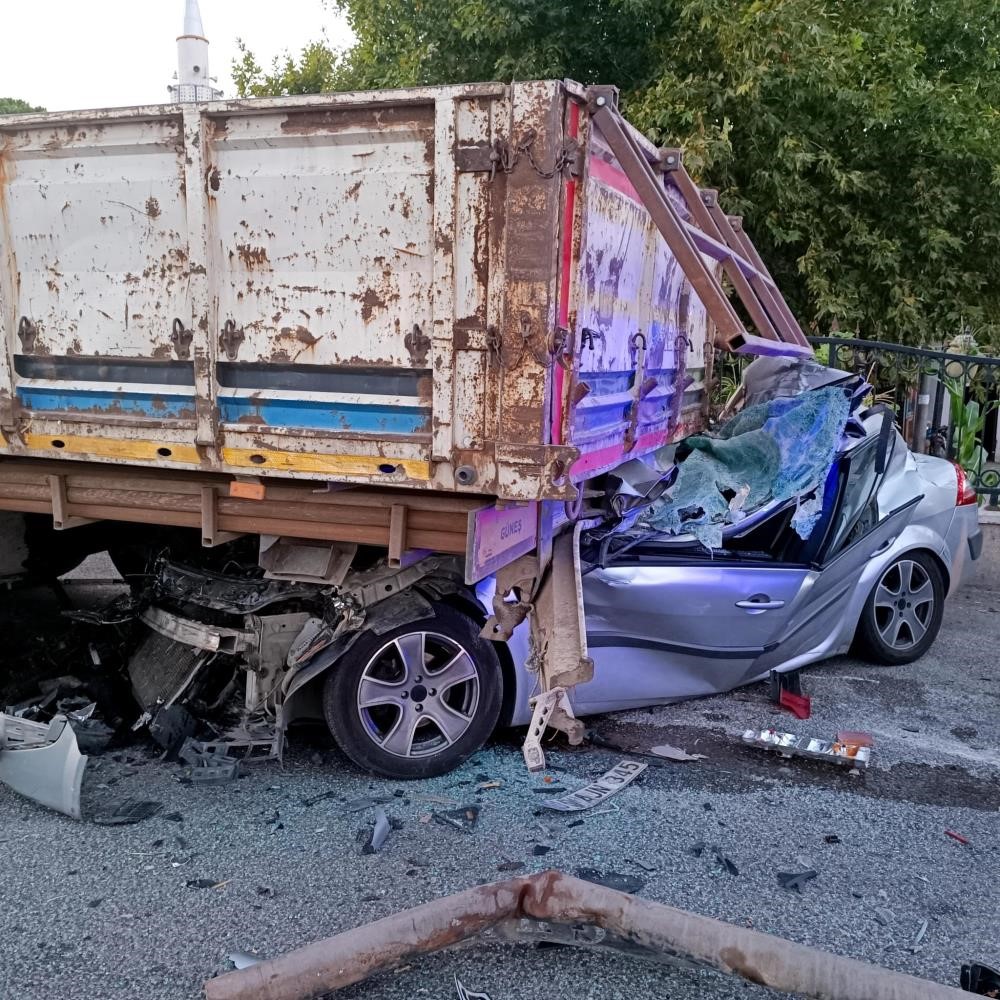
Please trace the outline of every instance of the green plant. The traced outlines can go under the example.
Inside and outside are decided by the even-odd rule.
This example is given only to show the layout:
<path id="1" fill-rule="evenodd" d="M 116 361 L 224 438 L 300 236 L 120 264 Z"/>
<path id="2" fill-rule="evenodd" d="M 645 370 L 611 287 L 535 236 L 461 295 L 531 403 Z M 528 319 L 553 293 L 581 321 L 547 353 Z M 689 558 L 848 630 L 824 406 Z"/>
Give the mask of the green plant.
<path id="1" fill-rule="evenodd" d="M 982 404 L 974 399 L 966 400 L 963 384 L 958 380 L 945 377 L 944 383 L 949 395 L 952 452 L 955 460 L 962 467 L 973 482 L 977 481 L 988 458 L 987 452 L 983 446 L 981 436 L 988 415 L 996 407 L 996 403 Z"/>

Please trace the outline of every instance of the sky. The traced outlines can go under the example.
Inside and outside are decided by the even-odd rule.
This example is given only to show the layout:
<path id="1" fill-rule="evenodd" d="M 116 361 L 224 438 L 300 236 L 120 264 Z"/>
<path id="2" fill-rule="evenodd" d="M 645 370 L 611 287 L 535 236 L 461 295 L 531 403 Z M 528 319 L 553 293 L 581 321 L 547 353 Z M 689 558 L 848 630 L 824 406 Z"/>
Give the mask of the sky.
<path id="1" fill-rule="evenodd" d="M 0 5 L 0 97 L 19 98 L 52 111 L 164 103 L 177 64 L 175 39 L 182 31 L 185 0 L 15 0 Z M 237 97 L 229 70 L 237 51 L 237 38 L 242 38 L 263 66 L 286 51 L 296 53 L 306 44 L 325 35 L 333 48 L 349 45 L 352 33 L 339 15 L 324 8 L 322 0 L 200 0 L 203 24 L 210 43 L 209 67 L 225 97 Z"/>

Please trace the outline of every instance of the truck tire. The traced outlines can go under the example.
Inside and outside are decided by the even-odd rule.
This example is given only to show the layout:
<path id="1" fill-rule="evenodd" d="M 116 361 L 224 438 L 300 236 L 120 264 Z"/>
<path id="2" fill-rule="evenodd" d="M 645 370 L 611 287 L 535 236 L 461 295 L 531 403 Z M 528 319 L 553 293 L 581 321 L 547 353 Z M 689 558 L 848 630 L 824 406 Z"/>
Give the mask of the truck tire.
<path id="1" fill-rule="evenodd" d="M 903 554 L 884 570 L 865 604 L 855 637 L 855 649 L 862 657 L 878 664 L 897 665 L 910 663 L 924 655 L 936 639 L 942 621 L 945 590 L 942 573 L 935 559 L 928 553 L 917 551 Z"/>
<path id="2" fill-rule="evenodd" d="M 498 722 L 502 699 L 502 672 L 493 644 L 479 635 L 479 627 L 469 617 L 444 604 L 434 603 L 434 616 L 406 624 L 379 635 L 370 630 L 361 635 L 342 659 L 333 665 L 324 686 L 324 714 L 332 735 L 345 754 L 361 768 L 392 779 L 415 779 L 441 775 L 455 768 L 483 745 Z"/>

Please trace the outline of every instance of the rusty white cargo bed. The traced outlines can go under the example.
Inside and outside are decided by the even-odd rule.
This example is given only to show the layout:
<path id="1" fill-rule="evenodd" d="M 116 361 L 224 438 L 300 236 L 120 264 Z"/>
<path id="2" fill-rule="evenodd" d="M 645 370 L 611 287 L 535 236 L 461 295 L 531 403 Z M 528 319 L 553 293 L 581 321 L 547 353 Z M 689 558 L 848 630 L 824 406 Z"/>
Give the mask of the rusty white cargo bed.
<path id="1" fill-rule="evenodd" d="M 601 132 L 581 87 L 557 82 L 476 85 L 12 117 L 0 123 L 0 324 L 8 350 L 0 354 L 0 454 L 478 493 L 516 499 L 572 499 L 579 481 L 691 430 L 701 418 L 710 327 L 705 307 Z M 705 267 L 717 276 L 722 259 L 707 242 L 697 247 Z M 634 143 L 653 162 L 658 153 L 622 123 Z M 690 210 L 670 194 L 682 222 Z"/>

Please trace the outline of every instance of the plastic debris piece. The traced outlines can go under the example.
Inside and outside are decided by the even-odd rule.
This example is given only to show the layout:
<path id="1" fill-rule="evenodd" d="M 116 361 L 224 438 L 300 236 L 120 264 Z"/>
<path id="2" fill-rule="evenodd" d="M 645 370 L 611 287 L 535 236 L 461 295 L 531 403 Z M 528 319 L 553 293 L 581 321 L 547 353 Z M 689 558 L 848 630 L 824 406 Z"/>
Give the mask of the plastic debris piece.
<path id="1" fill-rule="evenodd" d="M 771 729 L 745 731 L 742 738 L 744 743 L 766 749 L 776 750 L 781 756 L 788 757 L 798 756 L 848 766 L 854 768 L 867 768 L 871 760 L 872 747 L 858 745 L 798 736 Z"/>
<path id="2" fill-rule="evenodd" d="M 206 878 L 188 879 L 186 883 L 187 887 L 202 889 L 210 889 L 225 884 L 216 879 Z"/>
<path id="3" fill-rule="evenodd" d="M 465 832 L 470 832 L 476 826 L 480 810 L 479 805 L 469 805 L 457 809 L 444 811 L 435 811 L 432 815 L 433 820 L 442 825 L 449 825 Z"/>
<path id="4" fill-rule="evenodd" d="M 928 927 L 928 921 L 924 920 L 918 930 L 911 947 L 911 951 L 916 951 L 919 947 L 926 934 Z"/>
<path id="5" fill-rule="evenodd" d="M 93 823 L 100 825 L 126 825 L 135 824 L 149 818 L 162 810 L 162 803 L 152 801 L 129 798 L 114 803 L 104 811 L 97 814 L 93 817 Z"/>
<path id="6" fill-rule="evenodd" d="M 481 791 L 503 788 L 503 782 L 496 780 L 481 782 L 476 789 Z"/>
<path id="7" fill-rule="evenodd" d="M 964 845 L 969 845 L 970 841 L 960 834 L 947 828 L 944 832 L 946 836 L 951 838 Z"/>
<path id="8" fill-rule="evenodd" d="M 838 844 L 842 843 L 841 839 L 838 835 L 834 834 L 829 834 L 824 837 L 825 843 L 830 844 Z"/>
<path id="9" fill-rule="evenodd" d="M 835 738 L 838 742 L 870 747 L 874 745 L 872 734 L 864 731 L 838 731 Z"/>
<path id="10" fill-rule="evenodd" d="M 546 808 L 558 811 L 571 812 L 587 809 L 605 800 L 630 783 L 646 769 L 649 764 L 628 760 L 622 760 L 597 780 L 582 788 L 565 794 L 558 798 L 544 799 L 541 804 Z"/>
<path id="11" fill-rule="evenodd" d="M 497 864 L 497 870 L 501 872 L 508 872 L 521 871 L 525 866 L 525 862 L 505 860 Z"/>
<path id="12" fill-rule="evenodd" d="M 474 992 L 467 989 L 455 974 L 454 979 L 458 1000 L 491 1000 L 489 994 L 481 992 Z"/>
<path id="13" fill-rule="evenodd" d="M 552 846 L 541 844 L 534 844 L 532 851 L 533 856 L 537 857 L 544 856 L 552 850 Z"/>
<path id="14" fill-rule="evenodd" d="M 804 885 L 818 876 L 818 872 L 813 869 L 810 869 L 798 872 L 778 872 L 777 877 L 779 885 L 783 888 L 790 891 L 795 891 L 802 895 Z"/>
<path id="15" fill-rule="evenodd" d="M 229 959 L 233 964 L 236 969 L 245 969 L 260 963 L 262 960 L 247 953 L 237 951 L 229 954 Z"/>
<path id="16" fill-rule="evenodd" d="M 640 859 L 626 858 L 627 862 L 641 868 L 647 872 L 655 872 L 659 870 L 657 866 L 648 864 Z"/>
<path id="17" fill-rule="evenodd" d="M 392 829 L 390 822 L 384 810 L 379 808 L 376 813 L 374 825 L 362 850 L 362 854 L 370 855 L 379 852 L 384 845 Z"/>
<path id="18" fill-rule="evenodd" d="M 789 711 L 800 720 L 806 720 L 810 718 L 811 712 L 811 700 L 809 696 L 801 695 L 796 695 L 786 690 L 781 690 L 779 697 L 779 705 Z"/>
<path id="19" fill-rule="evenodd" d="M 707 848 L 711 850 L 713 858 L 718 866 L 733 876 L 739 876 L 739 870 L 735 863 L 725 855 L 717 845 L 712 844 L 710 845 L 703 841 L 698 841 L 689 848 L 690 853 L 697 857 L 702 857 Z"/>
<path id="20" fill-rule="evenodd" d="M 602 871 L 590 868 L 578 868 L 574 871 L 575 876 L 585 881 L 604 886 L 619 891 L 630 893 L 636 893 L 645 886 L 645 880 L 633 875 Z"/>
<path id="21" fill-rule="evenodd" d="M 302 805 L 306 807 L 310 807 L 321 801 L 334 797 L 337 793 L 333 790 L 329 790 L 301 800 Z"/>
<path id="22" fill-rule="evenodd" d="M 707 759 L 705 755 L 697 754 L 691 754 L 679 748 L 669 745 L 660 745 L 651 748 L 650 753 L 656 756 L 675 761 L 681 762 Z"/>

